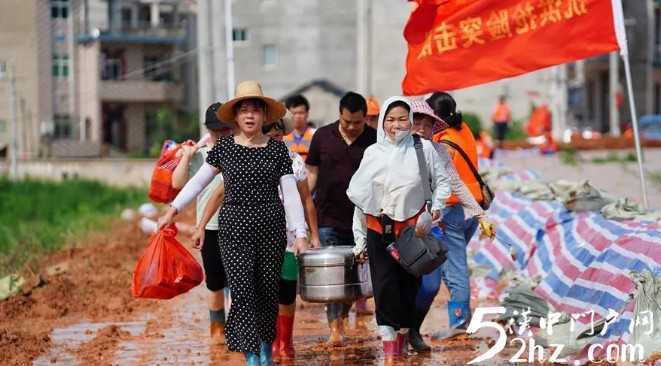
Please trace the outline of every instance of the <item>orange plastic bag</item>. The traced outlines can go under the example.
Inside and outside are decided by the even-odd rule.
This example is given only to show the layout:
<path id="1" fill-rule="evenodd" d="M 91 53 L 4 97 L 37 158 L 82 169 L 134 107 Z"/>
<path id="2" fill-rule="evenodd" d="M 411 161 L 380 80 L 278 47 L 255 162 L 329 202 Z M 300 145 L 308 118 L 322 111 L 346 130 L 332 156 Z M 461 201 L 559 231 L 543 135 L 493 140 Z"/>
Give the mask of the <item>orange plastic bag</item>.
<path id="1" fill-rule="evenodd" d="M 201 283 L 203 279 L 203 270 L 196 260 L 176 239 L 177 229 L 173 223 L 152 236 L 149 245 L 137 263 L 132 277 L 132 295 L 138 298 L 169 299 L 188 291 Z"/>
<path id="2" fill-rule="evenodd" d="M 168 140 L 164 142 L 159 160 L 157 162 L 152 175 L 149 190 L 149 198 L 153 201 L 159 203 L 170 203 L 176 196 L 179 190 L 172 187 L 172 176 L 174 171 L 181 159 L 178 153 L 184 145 L 188 144 L 193 145 L 193 141 L 188 141 L 183 144 L 175 144 L 174 141 Z"/>

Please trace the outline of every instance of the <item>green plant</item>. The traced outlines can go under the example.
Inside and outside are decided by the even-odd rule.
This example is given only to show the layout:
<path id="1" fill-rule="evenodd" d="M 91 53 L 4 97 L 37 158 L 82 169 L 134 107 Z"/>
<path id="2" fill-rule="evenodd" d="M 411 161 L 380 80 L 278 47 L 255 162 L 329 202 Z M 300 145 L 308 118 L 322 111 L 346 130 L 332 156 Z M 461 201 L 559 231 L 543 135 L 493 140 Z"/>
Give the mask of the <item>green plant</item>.
<path id="1" fill-rule="evenodd" d="M 625 155 L 621 156 L 617 152 L 611 151 L 605 156 L 592 157 L 591 162 L 596 164 L 615 163 L 623 163 L 636 162 L 636 155 L 630 152 Z"/>
<path id="2" fill-rule="evenodd" d="M 562 148 L 559 153 L 558 156 L 561 162 L 568 165 L 575 166 L 579 163 L 577 150 L 570 146 L 567 146 Z"/>
<path id="3" fill-rule="evenodd" d="M 482 130 L 482 126 L 481 121 L 478 115 L 473 113 L 467 112 L 469 113 L 462 113 L 462 117 L 464 122 L 469 126 L 474 135 L 479 135 L 479 134 Z"/>
<path id="4" fill-rule="evenodd" d="M 653 171 L 648 173 L 649 178 L 652 183 L 660 187 L 661 187 L 661 171 Z"/>
<path id="5" fill-rule="evenodd" d="M 177 112 L 167 108 L 163 107 L 155 113 L 148 115 L 147 119 L 146 136 L 147 140 L 146 147 L 143 156 L 153 157 L 157 157 L 160 153 L 163 142 L 168 139 L 180 142 L 197 139 L 199 135 L 199 117 L 198 113 Z"/>
<path id="6" fill-rule="evenodd" d="M 524 129 L 523 121 L 519 120 L 514 120 L 510 125 L 506 134 L 505 139 L 511 141 L 521 141 L 526 140 L 528 136 Z"/>
<path id="7" fill-rule="evenodd" d="M 110 187 L 97 182 L 82 180 L 69 180 L 59 183 L 34 180 L 12 181 L 0 177 L 0 277 L 7 273 L 18 270 L 25 262 L 44 253 L 50 252 L 59 248 L 66 243 L 67 238 L 92 230 L 104 229 L 111 218 L 124 208 L 134 206 L 145 200 L 145 193 L 143 189 Z"/>

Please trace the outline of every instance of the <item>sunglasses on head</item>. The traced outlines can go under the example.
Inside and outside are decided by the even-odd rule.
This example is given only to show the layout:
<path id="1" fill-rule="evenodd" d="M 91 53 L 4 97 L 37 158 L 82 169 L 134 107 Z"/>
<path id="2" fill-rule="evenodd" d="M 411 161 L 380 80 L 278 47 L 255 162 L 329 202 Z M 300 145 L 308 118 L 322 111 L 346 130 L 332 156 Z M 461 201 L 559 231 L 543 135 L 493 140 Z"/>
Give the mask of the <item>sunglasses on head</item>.
<path id="1" fill-rule="evenodd" d="M 284 126 L 282 122 L 280 120 L 279 122 L 275 122 L 267 125 L 265 125 L 262 127 L 262 131 L 265 135 L 266 134 L 272 130 L 274 129 L 278 131 L 284 131 Z"/>

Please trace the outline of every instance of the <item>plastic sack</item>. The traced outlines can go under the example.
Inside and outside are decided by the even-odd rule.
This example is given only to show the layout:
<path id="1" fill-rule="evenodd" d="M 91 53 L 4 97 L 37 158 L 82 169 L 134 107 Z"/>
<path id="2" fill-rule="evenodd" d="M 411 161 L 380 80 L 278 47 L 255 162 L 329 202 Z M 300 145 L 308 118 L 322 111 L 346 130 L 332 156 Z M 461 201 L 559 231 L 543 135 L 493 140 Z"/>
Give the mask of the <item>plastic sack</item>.
<path id="1" fill-rule="evenodd" d="M 132 277 L 132 295 L 137 298 L 169 299 L 188 291 L 201 283 L 203 279 L 203 271 L 197 260 L 176 240 L 177 228 L 172 224 L 151 236 L 149 245 L 137 263 Z"/>
<path id="2" fill-rule="evenodd" d="M 149 188 L 149 197 L 152 201 L 160 203 L 169 203 L 175 198 L 179 190 L 172 187 L 172 176 L 175 169 L 181 159 L 177 154 L 181 149 L 182 145 L 178 144 L 170 140 L 166 140 L 163 145 L 160 156 L 153 171 Z"/>
<path id="3" fill-rule="evenodd" d="M 416 232 L 419 233 L 426 235 L 431 231 L 433 224 L 432 220 L 432 216 L 426 211 L 425 211 L 421 214 L 420 214 L 417 220 L 416 225 Z"/>
<path id="4" fill-rule="evenodd" d="M 639 345 L 643 346 L 643 358 L 646 359 L 654 354 L 661 353 L 661 325 L 661 277 L 656 277 L 648 271 L 641 272 L 631 272 L 631 276 L 636 288 L 634 295 L 635 306 L 632 326 L 633 330 L 631 344 Z"/>

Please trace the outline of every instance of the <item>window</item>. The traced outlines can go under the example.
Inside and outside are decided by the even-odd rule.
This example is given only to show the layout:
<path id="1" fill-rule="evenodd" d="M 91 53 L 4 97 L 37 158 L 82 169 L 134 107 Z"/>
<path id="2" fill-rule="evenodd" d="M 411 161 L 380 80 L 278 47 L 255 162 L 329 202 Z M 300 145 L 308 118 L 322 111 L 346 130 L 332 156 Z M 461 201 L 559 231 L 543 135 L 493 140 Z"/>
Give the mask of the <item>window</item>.
<path id="1" fill-rule="evenodd" d="M 85 140 L 90 141 L 92 140 L 92 122 L 90 117 L 86 117 L 85 119 L 84 126 Z"/>
<path id="2" fill-rule="evenodd" d="M 122 8 L 121 11 L 121 25 L 122 29 L 128 29 L 132 28 L 132 26 L 133 12 L 131 8 Z"/>
<path id="3" fill-rule="evenodd" d="M 165 54 L 164 56 L 146 56 L 143 58 L 144 70 L 143 75 L 145 79 L 155 81 L 172 81 L 173 79 L 172 70 L 171 65 L 167 62 L 168 58 Z"/>
<path id="4" fill-rule="evenodd" d="M 54 138 L 66 138 L 71 137 L 71 120 L 69 116 L 65 115 L 54 115 Z"/>
<path id="5" fill-rule="evenodd" d="M 50 0 L 51 8 L 51 18 L 56 19 L 60 18 L 63 19 L 67 19 L 69 14 L 69 0 Z"/>
<path id="6" fill-rule="evenodd" d="M 149 26 L 151 21 L 151 8 L 149 4 L 140 4 L 138 10 L 138 21 L 141 28 Z"/>
<path id="7" fill-rule="evenodd" d="M 0 61 L 0 80 L 2 80 L 6 77 L 7 73 L 7 63 L 2 61 Z"/>
<path id="8" fill-rule="evenodd" d="M 69 56 L 54 55 L 53 57 L 52 70 L 53 76 L 56 78 L 65 78 L 69 76 Z"/>
<path id="9" fill-rule="evenodd" d="M 3 134 L 7 132 L 7 122 L 3 120 L 0 120 L 0 134 Z"/>
<path id="10" fill-rule="evenodd" d="M 110 49 L 103 49 L 101 53 L 101 66 L 100 64 L 101 78 L 103 80 L 120 80 L 124 79 L 125 69 L 125 53 L 123 49 L 116 50 Z"/>
<path id="11" fill-rule="evenodd" d="M 275 45 L 264 45 L 263 49 L 264 55 L 264 66 L 273 66 L 277 65 L 278 61 L 278 51 Z"/>
<path id="12" fill-rule="evenodd" d="M 111 59 L 113 58 L 104 60 L 102 72 L 102 80 L 122 80 L 123 76 L 122 68 L 120 59 Z"/>
<path id="13" fill-rule="evenodd" d="M 247 29 L 245 28 L 234 28 L 232 32 L 232 38 L 234 42 L 245 42 L 248 40 Z"/>

